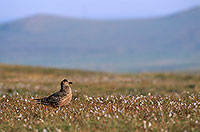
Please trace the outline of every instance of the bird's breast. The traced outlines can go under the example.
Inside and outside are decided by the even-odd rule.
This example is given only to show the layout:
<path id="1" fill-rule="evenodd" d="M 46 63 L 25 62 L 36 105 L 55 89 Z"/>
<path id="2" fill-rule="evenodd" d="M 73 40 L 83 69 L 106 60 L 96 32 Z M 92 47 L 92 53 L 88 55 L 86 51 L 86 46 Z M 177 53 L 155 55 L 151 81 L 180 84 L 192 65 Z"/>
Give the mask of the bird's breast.
<path id="1" fill-rule="evenodd" d="M 68 94 L 67 96 L 63 97 L 63 99 L 61 99 L 60 106 L 67 105 L 69 102 L 70 104 L 70 102 L 72 98 L 72 94 Z"/>

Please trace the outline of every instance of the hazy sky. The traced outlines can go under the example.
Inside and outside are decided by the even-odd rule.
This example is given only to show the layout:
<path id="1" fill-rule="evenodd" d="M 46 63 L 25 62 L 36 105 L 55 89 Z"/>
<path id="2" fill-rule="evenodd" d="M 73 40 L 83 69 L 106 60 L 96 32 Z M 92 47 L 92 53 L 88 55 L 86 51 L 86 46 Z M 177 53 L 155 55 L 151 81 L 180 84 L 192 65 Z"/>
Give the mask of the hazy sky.
<path id="1" fill-rule="evenodd" d="M 35 14 L 41 13 L 56 14 L 64 16 L 69 16 L 85 18 L 101 18 L 99 19 L 106 18 L 132 18 L 145 17 L 160 16 L 169 14 L 196 6 L 200 6 L 200 0 L 0 0 L 0 22 L 8 21 L 22 17 L 29 16 Z"/>

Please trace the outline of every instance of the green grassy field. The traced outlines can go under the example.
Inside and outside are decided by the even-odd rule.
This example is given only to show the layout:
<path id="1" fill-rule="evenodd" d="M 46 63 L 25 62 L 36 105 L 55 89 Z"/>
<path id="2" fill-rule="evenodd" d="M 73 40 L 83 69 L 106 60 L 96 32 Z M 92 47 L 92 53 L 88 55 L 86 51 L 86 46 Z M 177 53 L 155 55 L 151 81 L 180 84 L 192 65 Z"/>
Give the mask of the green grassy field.
<path id="1" fill-rule="evenodd" d="M 142 131 L 164 131 L 200 131 L 200 73 L 154 73 L 130 74 L 118 74 L 72 70 L 23 66 L 5 65 L 0 63 L 0 131 L 33 131 L 37 132 L 62 131 Z M 36 104 L 33 100 L 33 98 L 44 97 L 60 89 L 60 81 L 64 78 L 70 79 L 73 83 L 73 99 L 70 104 L 59 109 Z"/>

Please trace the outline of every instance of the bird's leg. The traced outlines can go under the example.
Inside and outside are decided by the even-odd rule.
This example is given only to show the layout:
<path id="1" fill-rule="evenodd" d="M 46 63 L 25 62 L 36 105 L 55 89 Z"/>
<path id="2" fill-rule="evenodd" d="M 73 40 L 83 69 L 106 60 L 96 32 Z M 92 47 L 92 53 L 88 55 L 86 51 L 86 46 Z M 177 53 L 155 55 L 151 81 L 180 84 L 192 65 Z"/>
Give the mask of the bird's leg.
<path id="1" fill-rule="evenodd" d="M 54 112 L 57 113 L 60 111 L 60 107 L 58 107 L 58 109 Z"/>

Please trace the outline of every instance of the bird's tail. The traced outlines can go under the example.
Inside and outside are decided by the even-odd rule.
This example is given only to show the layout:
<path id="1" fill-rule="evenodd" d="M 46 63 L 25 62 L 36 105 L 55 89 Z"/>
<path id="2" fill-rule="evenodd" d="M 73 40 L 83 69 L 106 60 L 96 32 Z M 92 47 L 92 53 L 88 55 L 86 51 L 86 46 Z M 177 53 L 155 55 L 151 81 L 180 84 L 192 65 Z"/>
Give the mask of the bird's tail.
<path id="1" fill-rule="evenodd" d="M 33 99 L 35 100 L 37 104 L 41 104 L 42 103 L 42 99 Z"/>
<path id="2" fill-rule="evenodd" d="M 46 98 L 43 98 L 39 99 L 33 99 L 35 100 L 37 104 L 46 104 L 47 102 L 46 103 Z"/>

